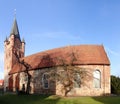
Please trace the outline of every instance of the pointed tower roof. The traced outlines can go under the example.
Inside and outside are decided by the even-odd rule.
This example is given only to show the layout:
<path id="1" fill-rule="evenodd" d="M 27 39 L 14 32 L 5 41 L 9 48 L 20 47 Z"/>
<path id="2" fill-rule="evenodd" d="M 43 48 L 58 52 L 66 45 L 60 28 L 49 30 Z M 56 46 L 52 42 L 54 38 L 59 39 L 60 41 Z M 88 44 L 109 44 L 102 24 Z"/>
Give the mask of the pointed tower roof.
<path id="1" fill-rule="evenodd" d="M 23 43 L 25 43 L 25 39 L 23 37 L 22 42 Z"/>
<path id="2" fill-rule="evenodd" d="M 4 42 L 8 42 L 8 39 L 6 35 L 6 38 Z"/>
<path id="3" fill-rule="evenodd" d="M 13 35 L 15 35 L 15 37 L 20 39 L 19 31 L 16 18 L 15 17 L 13 24 L 11 31 L 10 36 Z"/>

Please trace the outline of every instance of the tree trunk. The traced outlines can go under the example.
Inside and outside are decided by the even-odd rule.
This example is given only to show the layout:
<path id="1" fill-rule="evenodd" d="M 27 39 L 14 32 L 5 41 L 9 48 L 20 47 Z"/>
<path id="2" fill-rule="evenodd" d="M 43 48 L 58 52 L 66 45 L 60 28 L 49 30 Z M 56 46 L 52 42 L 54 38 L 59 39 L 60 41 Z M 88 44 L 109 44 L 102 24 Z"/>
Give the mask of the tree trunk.
<path id="1" fill-rule="evenodd" d="M 28 72 L 27 75 L 28 73 L 28 77 L 27 86 L 26 93 L 29 94 L 31 89 L 30 83 L 31 79 L 31 76 Z"/>

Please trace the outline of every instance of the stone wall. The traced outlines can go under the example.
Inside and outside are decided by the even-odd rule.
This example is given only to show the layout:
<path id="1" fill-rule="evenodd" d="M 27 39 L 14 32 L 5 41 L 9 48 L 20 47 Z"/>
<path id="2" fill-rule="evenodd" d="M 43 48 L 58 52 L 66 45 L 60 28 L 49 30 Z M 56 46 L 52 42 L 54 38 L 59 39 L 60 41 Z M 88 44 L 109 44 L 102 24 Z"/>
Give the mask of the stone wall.
<path id="1" fill-rule="evenodd" d="M 84 71 L 85 69 L 87 73 L 84 78 L 85 79 L 82 79 L 84 83 L 82 83 L 80 88 L 76 88 L 72 89 L 70 93 L 67 94 L 70 96 L 97 96 L 106 95 L 110 94 L 110 66 L 104 65 L 80 65 L 82 66 L 77 66 L 84 69 Z M 51 94 L 64 95 L 64 91 L 61 91 L 62 85 L 57 83 L 51 83 L 51 81 L 48 89 L 44 89 L 42 85 L 41 77 L 43 73 L 45 73 L 47 71 L 52 70 L 52 68 L 48 68 L 44 69 L 36 70 L 34 73 L 34 93 L 47 94 Z M 95 70 L 99 70 L 101 74 L 100 79 L 101 79 L 100 81 L 101 83 L 100 88 L 94 88 L 93 83 L 93 73 Z M 62 68 L 60 67 L 55 68 L 58 70 L 62 70 Z"/>
<path id="2" fill-rule="evenodd" d="M 86 73 L 85 75 L 84 73 L 84 78 L 80 80 L 82 81 L 80 88 L 73 88 L 68 94 L 68 96 L 99 96 L 106 95 L 110 94 L 110 66 L 104 65 L 81 65 L 77 67 L 80 67 L 80 69 L 84 69 Z M 62 67 L 58 67 L 54 68 L 47 68 L 36 70 L 34 70 L 30 71 L 31 76 L 32 74 L 31 83 L 31 91 L 30 91 L 31 93 L 46 94 L 52 94 L 61 95 L 63 96 L 65 91 L 61 90 L 63 86 L 61 83 L 54 81 L 50 79 L 49 82 L 49 86 L 48 88 L 44 88 L 43 86 L 42 79 L 43 74 L 46 73 L 50 72 L 51 70 L 55 70 L 55 68 L 57 72 L 58 71 L 63 70 Z M 95 88 L 93 85 L 94 82 L 93 73 L 95 70 L 99 70 L 100 74 L 101 74 L 100 79 L 100 88 Z M 24 84 L 26 88 L 27 83 L 27 80 L 26 73 L 22 72 L 20 74 L 20 79 L 19 90 L 22 90 L 23 84 Z M 16 74 L 13 75 L 14 80 L 13 83 L 14 83 L 14 87 L 13 89 L 15 92 L 15 77 L 18 75 Z"/>
<path id="3" fill-rule="evenodd" d="M 44 88 L 42 81 L 42 78 L 43 74 L 49 72 L 50 69 L 51 71 L 51 68 L 44 68 L 46 69 L 35 70 L 34 75 L 33 73 L 34 83 L 34 93 L 45 94 L 55 94 L 56 88 L 55 90 L 56 86 L 55 82 L 54 82 L 50 80 L 49 80 L 48 84 L 49 82 L 49 84 L 48 88 Z"/>
<path id="4" fill-rule="evenodd" d="M 72 91 L 68 93 L 68 96 L 96 96 L 109 95 L 110 93 L 110 66 L 102 65 L 82 65 L 78 67 L 83 68 L 87 71 L 87 73 L 84 79 L 83 78 L 84 82 L 83 80 L 84 83 L 82 83 L 80 88 L 74 88 L 71 90 Z M 94 88 L 93 83 L 93 73 L 95 70 L 99 70 L 101 74 L 101 84 L 100 88 Z M 62 85 L 58 85 L 56 88 L 56 94 L 59 95 L 65 95 L 61 92 L 60 88 L 61 90 Z"/>

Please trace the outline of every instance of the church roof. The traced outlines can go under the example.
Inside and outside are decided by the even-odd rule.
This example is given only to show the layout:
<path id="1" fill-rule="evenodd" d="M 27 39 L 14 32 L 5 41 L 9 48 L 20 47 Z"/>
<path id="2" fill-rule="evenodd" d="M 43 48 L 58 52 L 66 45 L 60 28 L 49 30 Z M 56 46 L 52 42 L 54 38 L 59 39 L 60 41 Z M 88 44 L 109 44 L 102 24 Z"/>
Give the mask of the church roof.
<path id="1" fill-rule="evenodd" d="M 13 24 L 10 35 L 16 35 L 14 36 L 20 39 L 19 31 L 16 18 L 15 17 Z"/>
<path id="2" fill-rule="evenodd" d="M 3 85 L 4 81 L 5 80 L 0 80 L 0 85 Z"/>
<path id="3" fill-rule="evenodd" d="M 103 45 L 78 45 L 74 46 L 68 46 L 60 48 L 53 49 L 38 53 L 25 57 L 22 59 L 20 60 L 23 60 L 31 66 L 30 70 L 40 69 L 43 68 L 47 68 L 49 67 L 62 65 L 61 60 L 62 58 L 62 62 L 63 60 L 65 64 L 69 64 L 71 61 L 69 60 L 72 60 L 73 54 L 74 52 L 75 61 L 72 63 L 75 65 L 110 65 L 110 62 L 104 49 Z M 17 63 L 10 72 L 10 74 L 11 74 L 21 71 L 25 70 L 25 68 Z"/>

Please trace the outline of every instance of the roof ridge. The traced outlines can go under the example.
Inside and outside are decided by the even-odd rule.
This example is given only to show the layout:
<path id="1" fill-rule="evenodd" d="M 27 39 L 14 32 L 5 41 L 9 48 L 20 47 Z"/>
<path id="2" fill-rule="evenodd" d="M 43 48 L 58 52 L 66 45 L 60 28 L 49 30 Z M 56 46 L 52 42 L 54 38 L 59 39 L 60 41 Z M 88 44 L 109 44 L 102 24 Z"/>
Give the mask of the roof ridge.
<path id="1" fill-rule="evenodd" d="M 45 54 L 46 53 L 47 55 L 47 52 L 51 52 L 52 50 L 52 53 L 55 49 L 55 51 L 61 49 L 68 48 L 69 47 L 73 48 L 73 47 L 86 46 L 102 46 L 104 45 L 100 45 L 90 44 L 92 45 L 88 44 L 82 44 L 78 45 L 74 45 L 64 46 L 56 48 L 54 48 L 46 50 L 39 52 L 34 53 L 30 55 L 24 57 L 24 58 L 35 55 L 36 54 Z"/>

